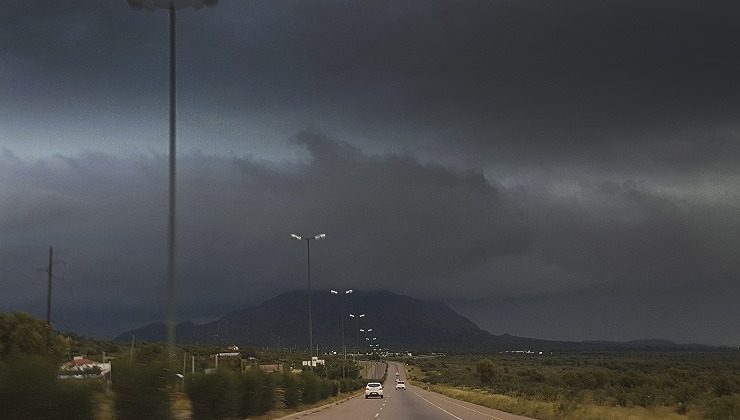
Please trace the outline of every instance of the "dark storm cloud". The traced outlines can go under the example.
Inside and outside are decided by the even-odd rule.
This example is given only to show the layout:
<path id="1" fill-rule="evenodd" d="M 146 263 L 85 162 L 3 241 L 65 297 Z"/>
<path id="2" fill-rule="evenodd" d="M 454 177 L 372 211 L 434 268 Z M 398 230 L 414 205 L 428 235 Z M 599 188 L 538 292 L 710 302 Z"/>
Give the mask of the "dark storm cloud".
<path id="1" fill-rule="evenodd" d="M 238 14 L 224 24 L 236 33 L 208 32 L 202 39 L 200 47 L 222 41 L 234 47 L 228 53 L 212 52 L 209 58 L 235 63 L 238 69 L 225 78 L 244 88 L 219 97 L 236 106 L 282 108 L 289 102 L 316 118 L 338 121 L 377 138 L 399 130 L 408 146 L 427 147 L 440 153 L 464 154 L 496 162 L 555 165 L 563 161 L 635 169 L 651 164 L 680 170 L 737 161 L 740 156 L 733 128 L 738 109 L 738 90 L 734 79 L 740 67 L 735 51 L 739 40 L 733 18 L 740 7 L 733 2 L 567 2 L 469 2 L 288 2 L 277 8 L 267 3 L 255 3 L 245 23 Z"/>
<path id="2" fill-rule="evenodd" d="M 222 1 L 217 8 L 178 13 L 178 83 L 181 174 L 179 181 L 180 308 L 183 318 L 210 317 L 303 285 L 304 247 L 288 240 L 287 234 L 326 231 L 330 238 L 314 247 L 318 287 L 374 285 L 420 297 L 452 299 L 496 332 L 530 332 L 550 337 L 583 338 L 633 338 L 645 336 L 639 317 L 625 318 L 623 330 L 598 328 L 616 323 L 620 311 L 662 318 L 650 328 L 676 338 L 737 341 L 719 315 L 735 313 L 718 296 L 738 297 L 733 245 L 740 231 L 738 184 L 740 155 L 736 118 L 740 113 L 738 3 L 722 1 L 378 1 Z M 166 12 L 132 11 L 124 1 L 36 1 L 7 3 L 0 11 L 0 35 L 6 42 L 0 50 L 0 147 L 0 227 L 6 296 L 1 308 L 36 308 L 43 303 L 44 288 L 37 278 L 49 243 L 57 247 L 69 280 L 59 286 L 59 298 L 70 312 L 68 323 L 86 322 L 84 329 L 109 336 L 120 331 L 95 324 L 77 302 L 127 328 L 161 316 L 166 188 L 165 151 L 167 104 Z M 547 308 L 540 319 L 565 320 L 563 326 L 530 329 L 520 320 L 536 308 Z M 692 334 L 666 321 L 677 316 L 671 306 L 692 305 Z M 558 315 L 579 300 L 595 302 L 571 317 Z M 309 125 L 327 132 L 303 131 L 286 147 L 285 138 Z M 638 297 L 656 295 L 655 308 Z M 601 307 L 610 309 L 603 319 L 593 315 Z"/>
<path id="3" fill-rule="evenodd" d="M 733 253 L 733 240 L 740 232 L 737 205 L 720 202 L 711 204 L 678 200 L 642 189 L 636 182 L 583 184 L 577 192 L 565 194 L 546 193 L 534 187 L 503 188 L 474 170 L 461 172 L 440 165 L 422 164 L 409 155 L 369 155 L 355 147 L 313 131 L 303 131 L 293 138 L 294 147 L 305 147 L 311 158 L 297 165 L 278 165 L 246 158 L 228 159 L 200 154 L 183 155 L 179 183 L 179 308 L 180 318 L 203 319 L 258 302 L 281 291 L 304 287 L 305 246 L 289 239 L 288 233 L 327 233 L 328 239 L 312 246 L 315 287 L 384 288 L 426 298 L 453 300 L 463 312 L 480 313 L 481 301 L 533 302 L 590 293 L 600 296 L 614 292 L 616 307 L 620 296 L 640 294 L 685 298 L 701 290 L 704 294 L 730 286 L 739 268 Z M 2 307 L 18 304 L 38 311 L 43 302 L 43 279 L 31 269 L 43 265 L 46 244 L 53 243 L 67 265 L 61 268 L 67 279 L 57 291 L 62 324 L 77 323 L 97 335 L 161 317 L 155 309 L 164 302 L 163 270 L 166 187 L 165 156 L 118 157 L 95 153 L 32 162 L 22 161 L 6 151 L 1 171 L 4 182 L 0 228 L 17 246 L 4 245 L 5 286 L 15 291 Z M 86 308 L 101 315 L 87 325 L 77 305 L 80 300 L 93 302 Z M 498 304 L 487 307 L 510 324 L 496 324 L 491 315 L 480 318 L 501 328 L 520 325 L 496 311 Z"/>
<path id="4" fill-rule="evenodd" d="M 520 254 L 532 246 L 528 230 L 497 187 L 489 183 L 479 171 L 458 173 L 442 166 L 420 164 L 411 157 L 398 155 L 370 156 L 351 146 L 307 130 L 295 137 L 295 144 L 306 147 L 312 159 L 294 168 L 278 167 L 248 159 L 224 159 L 197 154 L 181 157 L 179 222 L 180 271 L 179 292 L 183 317 L 213 316 L 268 297 L 280 291 L 303 287 L 304 246 L 289 239 L 289 233 L 327 232 L 329 239 L 314 246 L 317 287 L 354 287 L 393 288 L 400 283 L 408 283 L 400 288 L 412 292 L 423 280 L 426 293 L 440 294 L 449 286 L 446 280 L 465 267 L 478 265 L 494 256 Z M 55 244 L 70 273 L 68 282 L 59 286 L 59 307 L 72 306 L 76 299 L 93 299 L 112 312 L 136 311 L 131 304 L 153 307 L 161 302 L 165 196 L 165 160 L 162 156 L 121 158 L 96 153 L 26 163 L 7 153 L 2 166 L 4 182 L 0 230 L 14 236 L 28 256 L 8 258 L 12 273 L 29 272 L 27 267 L 43 264 L 44 244 L 39 237 Z M 37 307 L 42 288 L 28 286 L 27 279 L 7 277 L 8 287 L 18 287 L 12 302 Z M 115 292 L 101 297 L 101 289 Z M 6 245 L 6 253 L 15 249 Z"/>
<path id="5" fill-rule="evenodd" d="M 512 164 L 556 166 L 562 162 L 630 170 L 659 169 L 700 171 L 717 166 L 733 171 L 740 156 L 733 117 L 740 111 L 735 75 L 740 71 L 740 60 L 735 52 L 740 39 L 733 18 L 740 10 L 737 2 L 657 1 L 565 1 L 550 3 L 526 1 L 370 1 L 283 1 L 222 2 L 214 9 L 180 12 L 180 107 L 184 115 L 229 116 L 237 119 L 266 113 L 351 131 L 354 137 L 386 146 L 395 141 L 438 157 L 452 154 L 474 160 L 477 166 Z M 56 2 L 38 1 L 5 7 L 3 33 L 8 43 L 3 53 L 6 72 L 18 69 L 9 86 L 20 103 L 8 106 L 15 115 L 29 108 L 65 105 L 70 119 L 86 104 L 96 103 L 98 110 L 80 117 L 114 119 L 116 115 L 162 114 L 165 97 L 166 15 L 130 10 L 124 2 L 79 2 L 65 7 Z M 43 103 L 30 99 L 44 97 Z"/>

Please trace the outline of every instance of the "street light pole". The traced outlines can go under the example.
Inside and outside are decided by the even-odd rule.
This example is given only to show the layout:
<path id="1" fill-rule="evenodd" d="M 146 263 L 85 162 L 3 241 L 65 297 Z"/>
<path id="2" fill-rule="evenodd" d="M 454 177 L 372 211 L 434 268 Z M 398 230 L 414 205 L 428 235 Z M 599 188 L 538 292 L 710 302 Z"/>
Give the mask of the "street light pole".
<path id="1" fill-rule="evenodd" d="M 307 245 L 307 273 L 308 293 L 309 335 L 309 355 L 312 355 L 313 349 L 312 322 L 312 310 L 311 287 L 311 280 L 310 257 L 310 244 L 311 240 L 318 240 L 326 238 L 326 234 L 323 233 L 312 236 L 303 236 L 295 234 L 290 234 L 291 238 L 298 240 L 305 240 Z M 318 351 L 317 354 L 318 357 Z"/>
<path id="2" fill-rule="evenodd" d="M 127 0 L 129 6 L 135 9 L 142 9 L 155 10 L 159 8 L 168 9 L 169 13 L 169 155 L 169 189 L 168 234 L 167 307 L 167 348 L 170 356 L 174 356 L 175 340 L 175 311 L 174 307 L 176 270 L 176 219 L 175 215 L 176 201 L 176 86 L 176 9 L 191 7 L 198 9 L 204 6 L 215 6 L 218 0 Z"/>
<path id="3" fill-rule="evenodd" d="M 334 290 L 330 290 L 331 294 L 340 295 L 341 320 L 341 339 L 342 343 L 343 355 L 344 360 L 342 366 L 342 380 L 346 379 L 346 371 L 345 373 L 346 365 L 346 349 L 344 337 L 344 305 L 343 307 L 344 296 L 353 293 L 352 288 L 341 293 Z"/>
<path id="4" fill-rule="evenodd" d="M 361 330 L 359 329 L 360 325 L 360 319 L 365 317 L 364 313 L 356 315 L 351 313 L 349 315 L 350 317 L 355 319 L 356 321 L 356 339 L 355 356 L 355 360 L 358 356 L 359 350 L 359 333 Z"/>

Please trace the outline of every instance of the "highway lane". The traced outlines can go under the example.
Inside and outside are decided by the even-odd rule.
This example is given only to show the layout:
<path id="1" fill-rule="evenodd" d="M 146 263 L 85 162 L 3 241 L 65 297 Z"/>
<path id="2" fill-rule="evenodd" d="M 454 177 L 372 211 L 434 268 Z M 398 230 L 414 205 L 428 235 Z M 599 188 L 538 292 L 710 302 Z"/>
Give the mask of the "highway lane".
<path id="1" fill-rule="evenodd" d="M 384 362 L 376 361 L 359 361 L 358 363 L 366 369 L 360 372 L 365 378 L 374 379 L 378 379 L 382 378 L 385 373 L 386 365 L 388 365 Z"/>
<path id="2" fill-rule="evenodd" d="M 384 388 L 385 397 L 381 399 L 365 399 L 364 394 L 337 405 L 330 406 L 313 413 L 294 415 L 286 418 L 292 419 L 373 420 L 533 420 L 526 417 L 518 416 L 481 406 L 450 398 L 407 384 L 408 389 L 404 391 L 395 390 L 395 373 L 399 372 L 399 378 L 405 380 L 405 371 L 401 363 L 390 362 Z"/>

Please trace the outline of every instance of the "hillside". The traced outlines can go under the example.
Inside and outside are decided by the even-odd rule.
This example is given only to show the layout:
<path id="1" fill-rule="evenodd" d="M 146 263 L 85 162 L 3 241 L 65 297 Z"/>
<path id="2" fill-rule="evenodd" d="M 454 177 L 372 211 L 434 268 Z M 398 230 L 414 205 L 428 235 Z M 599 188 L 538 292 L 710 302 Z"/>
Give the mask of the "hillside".
<path id="1" fill-rule="evenodd" d="M 482 351 L 527 350 L 536 351 L 662 349 L 691 349 L 704 346 L 684 346 L 663 340 L 645 340 L 623 343 L 599 341 L 583 342 L 564 342 L 524 338 L 506 334 L 497 336 L 483 330 L 442 302 L 431 302 L 383 291 L 353 293 L 346 298 L 344 331 L 347 348 L 351 352 L 358 343 L 361 350 L 368 348 L 365 336 L 359 329 L 373 329 L 368 338 L 377 337 L 376 342 L 393 349 Z M 305 291 L 292 291 L 277 296 L 259 305 L 230 313 L 215 321 L 197 325 L 189 321 L 178 324 L 176 334 L 179 343 L 216 344 L 220 337 L 221 344 L 233 343 L 241 345 L 273 346 L 306 348 L 308 344 L 307 295 Z M 339 298 L 327 291 L 315 291 L 312 295 L 314 344 L 324 348 L 340 349 L 341 337 Z M 134 333 L 137 341 L 164 341 L 166 332 L 165 324 L 155 323 L 141 328 L 125 332 L 115 337 L 116 341 L 128 341 Z M 358 324 L 348 313 L 363 313 L 367 315 Z"/>

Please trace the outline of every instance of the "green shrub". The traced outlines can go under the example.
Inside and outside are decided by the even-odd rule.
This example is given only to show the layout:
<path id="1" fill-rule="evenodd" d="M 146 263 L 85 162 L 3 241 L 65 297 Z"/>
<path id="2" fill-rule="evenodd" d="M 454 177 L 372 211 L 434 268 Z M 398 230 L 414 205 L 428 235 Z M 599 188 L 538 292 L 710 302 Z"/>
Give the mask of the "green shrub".
<path id="1" fill-rule="evenodd" d="M 704 411 L 704 415 L 707 420 L 740 420 L 740 396 L 735 395 L 729 396 L 730 395 L 712 399 L 705 404 Z"/>
<path id="2" fill-rule="evenodd" d="M 186 391 L 187 395 L 191 402 L 193 417 L 194 420 L 219 419 L 229 418 L 237 414 L 239 407 L 239 396 L 236 387 L 236 380 L 233 373 L 225 370 L 219 369 L 215 373 L 195 376 L 187 382 Z"/>
<path id="3" fill-rule="evenodd" d="M 476 367 L 476 371 L 482 384 L 487 384 L 492 382 L 497 375 L 496 367 L 493 362 L 489 359 L 482 359 L 477 363 Z M 427 382 L 435 383 L 431 377 Z"/>
<path id="4" fill-rule="evenodd" d="M 77 419 L 84 420 L 93 418 L 94 404 L 93 392 L 95 387 L 95 383 L 57 380 L 58 369 L 56 363 L 40 356 L 25 356 L 15 355 L 0 363 L 0 418 L 9 420 L 22 419 L 52 419 L 69 420 Z"/>
<path id="5" fill-rule="evenodd" d="M 330 395 L 332 386 L 331 382 L 334 382 L 324 379 L 319 379 L 319 385 L 318 383 L 319 391 L 319 400 L 327 399 Z"/>
<path id="6" fill-rule="evenodd" d="M 261 415 L 275 407 L 277 396 L 275 389 L 277 383 L 273 375 L 269 375 L 258 368 L 253 368 L 246 371 L 241 377 L 240 391 L 241 399 L 241 409 L 239 412 L 241 416 Z"/>
<path id="7" fill-rule="evenodd" d="M 54 410 L 51 417 L 58 420 L 76 420 L 93 419 L 96 408 L 92 390 L 101 384 L 81 382 L 76 381 L 61 381 L 57 383 L 57 391 L 52 398 Z"/>
<path id="8" fill-rule="evenodd" d="M 301 399 L 304 404 L 313 404 L 321 399 L 320 380 L 313 372 L 309 371 L 305 371 L 301 373 L 301 378 L 302 392 Z"/>
<path id="9" fill-rule="evenodd" d="M 299 385 L 298 381 L 295 375 L 287 371 L 282 374 L 281 380 L 284 391 L 283 397 L 285 406 L 289 408 L 294 408 L 300 403 Z"/>
<path id="10" fill-rule="evenodd" d="M 155 362 L 147 365 L 135 363 L 121 362 L 114 365 L 113 370 L 114 411 L 116 420 L 139 420 L 146 418 L 170 419 L 170 390 L 174 375 L 163 362 Z"/>
<path id="11" fill-rule="evenodd" d="M 267 374 L 260 370 L 263 377 L 263 385 L 262 396 L 260 404 L 259 414 L 263 414 L 276 407 L 276 397 L 277 375 L 271 374 Z"/>

